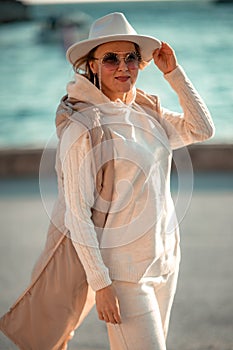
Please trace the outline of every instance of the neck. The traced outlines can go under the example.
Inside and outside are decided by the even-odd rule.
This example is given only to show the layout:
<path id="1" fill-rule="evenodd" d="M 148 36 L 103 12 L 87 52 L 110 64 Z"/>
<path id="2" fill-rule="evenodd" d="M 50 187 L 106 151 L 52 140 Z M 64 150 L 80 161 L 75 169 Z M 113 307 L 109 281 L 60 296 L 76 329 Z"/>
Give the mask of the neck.
<path id="1" fill-rule="evenodd" d="M 110 93 L 106 91 L 105 92 L 103 88 L 102 90 L 103 94 L 105 94 L 111 101 L 115 102 L 116 100 L 120 100 L 124 103 L 126 103 L 127 99 L 128 92 L 126 93 Z"/>
<path id="2" fill-rule="evenodd" d="M 115 102 L 116 100 L 120 100 L 124 103 L 126 103 L 127 99 L 127 93 L 125 93 L 121 95 L 117 95 L 111 98 L 110 97 L 111 101 Z"/>

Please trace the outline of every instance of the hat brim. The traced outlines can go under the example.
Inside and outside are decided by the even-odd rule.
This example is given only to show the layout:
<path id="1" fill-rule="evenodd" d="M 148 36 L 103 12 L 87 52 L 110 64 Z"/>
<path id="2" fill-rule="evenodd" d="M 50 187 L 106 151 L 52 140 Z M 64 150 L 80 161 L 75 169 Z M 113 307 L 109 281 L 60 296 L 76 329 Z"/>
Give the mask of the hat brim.
<path id="1" fill-rule="evenodd" d="M 135 43 L 140 47 L 141 54 L 142 60 L 148 62 L 152 59 L 154 50 L 161 47 L 161 41 L 155 38 L 150 36 L 136 35 L 125 35 L 127 34 L 121 35 L 117 34 L 117 35 L 106 36 L 100 37 L 93 39 L 87 39 L 74 44 L 67 50 L 66 56 L 68 60 L 73 66 L 77 60 L 86 55 L 94 48 L 100 45 L 108 42 L 119 41 L 127 41 Z"/>

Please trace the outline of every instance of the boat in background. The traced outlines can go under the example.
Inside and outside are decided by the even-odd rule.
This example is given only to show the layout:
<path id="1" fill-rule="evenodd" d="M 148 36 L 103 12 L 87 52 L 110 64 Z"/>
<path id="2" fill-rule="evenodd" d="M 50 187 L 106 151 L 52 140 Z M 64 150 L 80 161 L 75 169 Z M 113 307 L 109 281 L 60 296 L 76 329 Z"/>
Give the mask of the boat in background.
<path id="1" fill-rule="evenodd" d="M 59 44 L 59 43 L 63 45 L 65 50 L 71 45 L 75 42 L 86 39 L 88 35 L 92 19 L 90 16 L 85 13 L 81 12 L 77 12 L 70 15 L 50 16 L 46 18 L 39 31 L 38 38 L 41 43 L 48 44 Z"/>

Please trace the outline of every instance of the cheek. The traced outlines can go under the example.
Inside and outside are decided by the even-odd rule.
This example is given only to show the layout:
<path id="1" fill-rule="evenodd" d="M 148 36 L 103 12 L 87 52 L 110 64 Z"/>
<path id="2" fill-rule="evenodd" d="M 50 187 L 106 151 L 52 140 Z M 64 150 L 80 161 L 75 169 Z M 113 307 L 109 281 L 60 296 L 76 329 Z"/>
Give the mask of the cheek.
<path id="1" fill-rule="evenodd" d="M 110 71 L 108 71 L 104 69 L 102 69 L 101 72 L 101 79 L 102 83 L 104 83 L 106 85 L 113 83 L 111 82 L 114 81 L 114 74 Z"/>
<path id="2" fill-rule="evenodd" d="M 134 83 L 136 80 L 137 79 L 139 70 L 137 69 L 136 69 L 132 71 L 131 74 L 131 81 Z"/>

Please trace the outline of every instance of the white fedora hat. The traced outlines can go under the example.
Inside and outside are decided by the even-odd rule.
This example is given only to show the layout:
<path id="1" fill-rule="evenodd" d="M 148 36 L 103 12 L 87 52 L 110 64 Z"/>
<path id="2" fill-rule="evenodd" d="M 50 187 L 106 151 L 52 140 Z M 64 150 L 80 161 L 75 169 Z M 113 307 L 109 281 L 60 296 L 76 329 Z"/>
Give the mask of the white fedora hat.
<path id="1" fill-rule="evenodd" d="M 149 36 L 139 35 L 130 24 L 122 13 L 115 12 L 107 15 L 96 20 L 91 26 L 88 39 L 78 42 L 69 47 L 67 51 L 66 56 L 69 62 L 73 65 L 76 61 L 90 52 L 91 50 L 99 45 L 109 42 L 118 41 L 129 41 L 138 44 L 141 52 L 142 60 L 148 62 L 152 59 L 154 50 L 161 47 L 161 42 L 157 39 L 153 37 Z"/>

